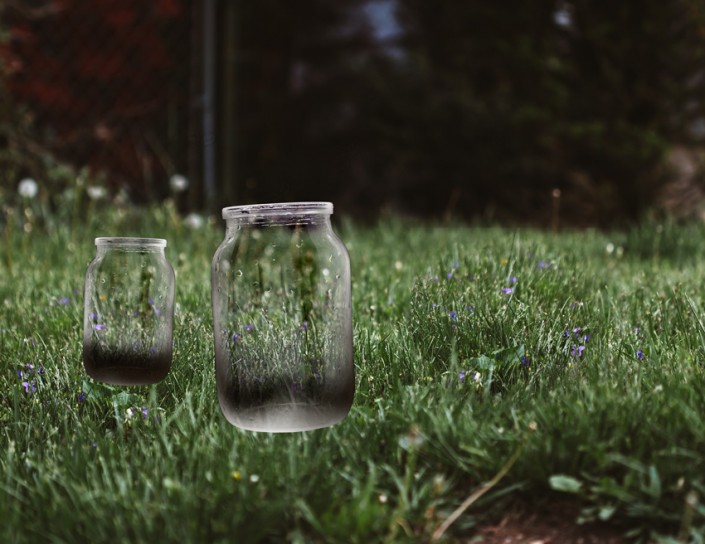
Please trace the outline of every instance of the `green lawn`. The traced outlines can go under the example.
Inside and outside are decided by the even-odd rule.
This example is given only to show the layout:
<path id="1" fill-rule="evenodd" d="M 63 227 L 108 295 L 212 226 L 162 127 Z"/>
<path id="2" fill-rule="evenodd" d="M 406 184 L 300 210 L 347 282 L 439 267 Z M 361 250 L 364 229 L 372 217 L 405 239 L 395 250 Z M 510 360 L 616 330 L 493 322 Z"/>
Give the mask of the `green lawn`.
<path id="1" fill-rule="evenodd" d="M 557 235 L 524 230 L 424 225 L 390 219 L 370 228 L 343 221 L 336 229 L 349 248 L 353 270 L 354 337 L 357 387 L 354 407 L 344 422 L 328 429 L 297 434 L 256 434 L 231 427 L 220 413 L 216 395 L 210 307 L 210 260 L 223 235 L 222 222 L 189 231 L 169 209 L 159 208 L 140 215 L 133 211 L 89 216 L 86 224 L 36 226 L 30 233 L 5 227 L 0 275 L 0 389 L 0 542 L 425 542 L 465 499 L 505 468 L 510 470 L 446 530 L 442 542 L 467 541 L 475 526 L 513 509 L 524 510 L 568 500 L 581 502 L 584 519 L 603 519 L 638 537 L 666 542 L 705 542 L 705 227 L 650 224 L 621 233 L 576 232 Z M 93 237 L 124 234 L 167 237 L 167 254 L 177 273 L 174 365 L 169 376 L 156 386 L 132 388 L 107 387 L 87 379 L 81 362 L 83 277 L 94 252 Z"/>

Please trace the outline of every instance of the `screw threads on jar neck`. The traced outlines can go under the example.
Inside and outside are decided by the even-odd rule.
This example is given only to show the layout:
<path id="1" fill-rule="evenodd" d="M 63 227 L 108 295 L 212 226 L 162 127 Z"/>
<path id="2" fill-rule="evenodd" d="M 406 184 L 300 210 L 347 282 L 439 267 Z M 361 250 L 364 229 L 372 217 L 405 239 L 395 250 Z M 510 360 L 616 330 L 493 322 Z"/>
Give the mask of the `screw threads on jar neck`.
<path id="1" fill-rule="evenodd" d="M 106 251 L 111 249 L 125 251 L 152 252 L 163 252 L 168 243 L 165 239 L 153 238 L 127 237 L 99 237 L 94 240 L 98 251 Z"/>
<path id="2" fill-rule="evenodd" d="M 228 227 L 245 225 L 262 226 L 274 224 L 281 225 L 326 225 L 330 223 L 330 216 L 334 210 L 331 202 L 294 202 L 290 203 L 258 204 L 254 205 L 227 207 L 222 209 L 222 216 L 226 221 Z"/>

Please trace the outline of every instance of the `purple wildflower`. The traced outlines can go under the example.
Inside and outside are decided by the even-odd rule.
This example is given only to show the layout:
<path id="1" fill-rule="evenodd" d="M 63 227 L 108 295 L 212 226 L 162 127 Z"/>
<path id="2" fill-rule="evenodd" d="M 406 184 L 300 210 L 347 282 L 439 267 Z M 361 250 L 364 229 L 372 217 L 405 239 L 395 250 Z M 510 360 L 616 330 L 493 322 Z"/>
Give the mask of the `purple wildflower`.
<path id="1" fill-rule="evenodd" d="M 82 404 L 85 400 L 87 396 L 87 395 L 85 391 L 81 391 L 77 396 L 77 398 L 76 399 L 78 404 Z"/>
<path id="2" fill-rule="evenodd" d="M 502 293 L 509 295 L 513 293 L 514 289 L 512 288 L 506 287 L 501 289 Z"/>
<path id="3" fill-rule="evenodd" d="M 62 305 L 67 305 L 70 303 L 70 299 L 67 297 L 61 297 L 57 299 L 56 302 Z"/>
<path id="4" fill-rule="evenodd" d="M 540 261 L 537 263 L 537 267 L 541 269 L 546 269 L 550 268 L 551 264 L 550 262 L 546 261 Z"/>
<path id="5" fill-rule="evenodd" d="M 644 358 L 644 352 L 640 349 L 638 350 L 637 351 L 637 358 L 640 360 Z"/>
<path id="6" fill-rule="evenodd" d="M 34 383 L 32 382 L 24 381 L 23 380 L 22 385 L 24 387 L 25 393 L 26 394 L 30 395 L 36 391 L 36 387 Z"/>
<path id="7" fill-rule="evenodd" d="M 143 406 L 141 411 L 143 416 L 143 419 L 147 419 L 148 417 L 148 408 Z"/>
<path id="8" fill-rule="evenodd" d="M 584 339 L 584 343 L 588 343 L 591 337 L 591 336 L 589 333 L 585 335 Z"/>
<path id="9" fill-rule="evenodd" d="M 290 387 L 291 393 L 295 395 L 298 393 L 302 393 L 304 390 L 304 386 L 301 384 L 297 382 L 293 382 Z"/>
<path id="10" fill-rule="evenodd" d="M 525 355 L 523 355 L 520 359 L 521 363 L 525 366 L 527 367 L 530 366 L 530 359 Z"/>
<path id="11" fill-rule="evenodd" d="M 240 339 L 241 338 L 239 334 L 235 333 L 231 336 L 232 342 L 238 342 Z"/>
<path id="12" fill-rule="evenodd" d="M 453 320 L 457 320 L 457 313 L 455 311 L 451 311 L 449 314 L 450 319 Z"/>
<path id="13" fill-rule="evenodd" d="M 582 357 L 583 351 L 585 350 L 585 346 L 581 345 L 577 346 L 573 346 L 572 350 L 571 351 L 571 355 L 576 358 Z"/>
<path id="14" fill-rule="evenodd" d="M 305 331 L 307 331 L 309 326 L 309 325 L 307 321 L 303 321 L 301 328 Z"/>
<path id="15" fill-rule="evenodd" d="M 246 324 L 244 328 L 246 332 L 250 332 L 255 329 L 254 325 L 250 324 L 247 325 Z"/>
<path id="16" fill-rule="evenodd" d="M 458 376 L 459 378 L 460 383 L 463 384 L 465 383 L 466 373 L 465 371 L 461 371 Z"/>
<path id="17" fill-rule="evenodd" d="M 24 376 L 24 374 L 22 370 L 17 370 L 17 374 L 19 378 L 23 378 Z"/>
<path id="18" fill-rule="evenodd" d="M 107 326 L 104 324 L 97 323 L 99 324 L 95 324 L 94 327 L 95 330 L 98 331 L 104 330 Z"/>
<path id="19" fill-rule="evenodd" d="M 516 276 L 513 276 L 507 279 L 507 283 L 513 284 L 517 283 L 518 280 Z"/>

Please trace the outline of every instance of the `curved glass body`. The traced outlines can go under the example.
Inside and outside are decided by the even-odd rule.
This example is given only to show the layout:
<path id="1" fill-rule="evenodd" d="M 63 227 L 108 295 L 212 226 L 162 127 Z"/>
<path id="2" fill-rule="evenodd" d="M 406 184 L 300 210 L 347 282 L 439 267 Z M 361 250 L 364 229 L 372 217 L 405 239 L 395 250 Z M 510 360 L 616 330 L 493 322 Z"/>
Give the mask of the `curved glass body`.
<path id="1" fill-rule="evenodd" d="M 305 203 L 265 204 L 225 208 L 226 236 L 212 259 L 212 299 L 218 397 L 225 417 L 234 425 L 249 430 L 273 432 L 301 431 L 329 426 L 343 419 L 352 405 L 354 390 L 350 264 L 346 248 L 333 231 L 330 222 L 332 203 Z"/>
<path id="2" fill-rule="evenodd" d="M 85 278 L 83 357 L 86 372 L 95 380 L 118 385 L 144 385 L 159 382 L 168 374 L 172 360 L 174 293 L 175 275 L 164 253 L 166 240 L 149 238 L 96 238 L 96 257 L 89 265 Z"/>

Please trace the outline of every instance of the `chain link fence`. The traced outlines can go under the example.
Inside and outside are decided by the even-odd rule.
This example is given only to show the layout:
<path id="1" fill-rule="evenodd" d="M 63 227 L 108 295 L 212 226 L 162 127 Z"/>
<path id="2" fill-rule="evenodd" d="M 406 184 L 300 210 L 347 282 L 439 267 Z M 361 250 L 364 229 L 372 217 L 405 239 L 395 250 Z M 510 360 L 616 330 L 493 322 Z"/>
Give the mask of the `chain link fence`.
<path id="1" fill-rule="evenodd" d="M 144 201 L 162 197 L 169 191 L 168 179 L 174 174 L 197 176 L 199 126 L 201 26 L 198 22 L 201 3 L 195 0 L 6 0 L 0 8 L 0 61 L 4 90 L 2 113 L 4 126 L 5 153 L 17 152 L 17 175 L 41 177 L 45 157 L 50 156 L 78 167 L 86 167 L 110 189 L 127 188 L 134 200 Z M 18 136 L 21 125 L 28 125 L 28 129 Z"/>

